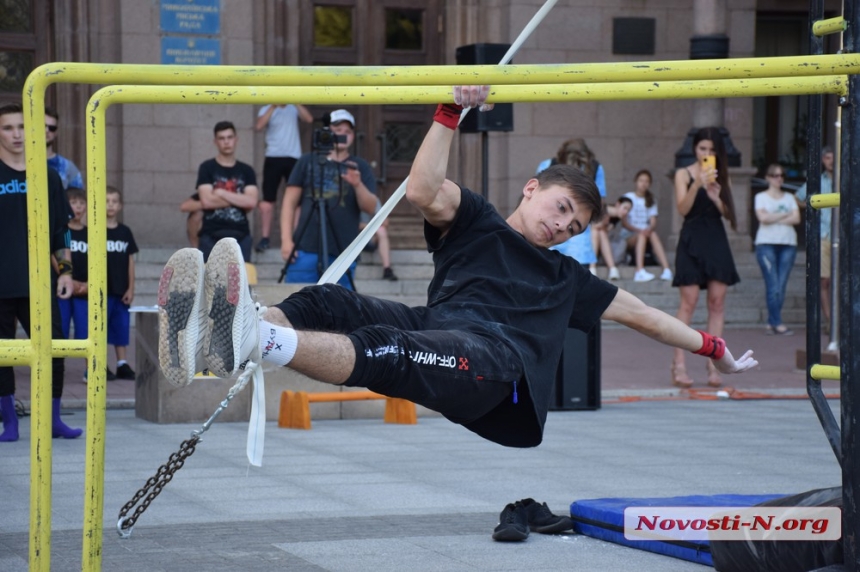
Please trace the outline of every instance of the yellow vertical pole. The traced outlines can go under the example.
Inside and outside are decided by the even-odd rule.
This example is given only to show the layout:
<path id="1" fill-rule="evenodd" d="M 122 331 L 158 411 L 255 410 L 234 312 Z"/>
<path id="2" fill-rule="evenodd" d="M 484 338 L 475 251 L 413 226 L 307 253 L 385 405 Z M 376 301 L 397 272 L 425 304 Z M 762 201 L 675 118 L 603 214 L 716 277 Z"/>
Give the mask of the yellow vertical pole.
<path id="1" fill-rule="evenodd" d="M 101 570 L 104 502 L 105 436 L 106 432 L 106 371 L 107 365 L 106 316 L 107 280 L 106 259 L 107 249 L 106 226 L 106 132 L 105 112 L 108 105 L 100 105 L 98 100 L 91 100 L 88 104 L 87 130 L 86 137 L 88 163 L 87 184 L 88 248 L 88 280 L 90 285 L 88 299 L 88 336 L 89 348 L 88 363 L 86 454 L 82 570 Z"/>
<path id="2" fill-rule="evenodd" d="M 50 570 L 51 522 L 52 440 L 51 401 L 52 397 L 51 278 L 49 239 L 48 201 L 47 166 L 44 107 L 45 85 L 31 76 L 25 85 L 24 110 L 27 189 L 29 278 L 31 323 L 30 337 L 33 349 L 31 365 L 31 456 L 29 566 L 31 571 Z"/>

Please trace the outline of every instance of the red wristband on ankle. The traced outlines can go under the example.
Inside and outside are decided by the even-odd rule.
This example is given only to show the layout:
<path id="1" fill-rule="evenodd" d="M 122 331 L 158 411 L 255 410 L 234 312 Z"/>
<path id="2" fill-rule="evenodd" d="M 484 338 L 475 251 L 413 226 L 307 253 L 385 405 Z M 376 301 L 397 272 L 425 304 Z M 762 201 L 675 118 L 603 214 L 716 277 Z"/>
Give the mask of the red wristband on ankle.
<path id="1" fill-rule="evenodd" d="M 695 354 L 704 356 L 715 360 L 719 360 L 724 356 L 726 348 L 725 341 L 721 338 L 713 336 L 701 330 L 697 330 L 702 335 L 703 341 L 702 347 L 698 350 L 693 352 Z"/>
<path id="2" fill-rule="evenodd" d="M 433 120 L 452 130 L 456 130 L 459 123 L 461 113 L 463 109 L 462 106 L 455 104 L 439 104 L 433 118 Z"/>

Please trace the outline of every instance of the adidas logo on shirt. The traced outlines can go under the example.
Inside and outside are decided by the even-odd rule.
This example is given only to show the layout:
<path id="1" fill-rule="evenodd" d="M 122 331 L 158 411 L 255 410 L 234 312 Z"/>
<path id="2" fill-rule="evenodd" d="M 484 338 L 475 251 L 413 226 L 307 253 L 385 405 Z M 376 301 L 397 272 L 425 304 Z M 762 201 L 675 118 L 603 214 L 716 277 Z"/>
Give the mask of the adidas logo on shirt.
<path id="1" fill-rule="evenodd" d="M 26 181 L 20 181 L 16 179 L 6 184 L 0 185 L 0 195 L 7 194 L 24 194 L 27 192 L 27 188 Z"/>

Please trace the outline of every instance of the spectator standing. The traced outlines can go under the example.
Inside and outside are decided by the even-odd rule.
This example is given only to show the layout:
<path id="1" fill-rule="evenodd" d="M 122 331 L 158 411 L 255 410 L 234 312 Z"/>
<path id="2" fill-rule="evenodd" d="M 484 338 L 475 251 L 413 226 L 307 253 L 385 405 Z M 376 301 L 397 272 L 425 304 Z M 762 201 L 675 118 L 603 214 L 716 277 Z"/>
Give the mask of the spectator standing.
<path id="1" fill-rule="evenodd" d="M 72 269 L 72 298 L 58 300 L 64 339 L 70 339 L 71 327 L 74 324 L 74 339 L 87 339 L 87 301 L 88 285 L 87 250 L 88 250 L 86 221 L 86 194 L 83 189 L 69 188 L 66 194 L 73 216 L 68 223 Z"/>
<path id="2" fill-rule="evenodd" d="M 80 171 L 76 165 L 69 159 L 56 153 L 55 148 L 59 126 L 59 116 L 56 110 L 50 106 L 46 106 L 45 111 L 46 137 L 48 165 L 58 173 L 62 182 L 63 189 L 75 188 L 84 189 L 83 179 Z"/>
<path id="3" fill-rule="evenodd" d="M 689 326 L 701 289 L 707 289 L 708 331 L 713 335 L 722 336 L 727 287 L 740 281 L 734 262 L 722 218 L 726 218 L 734 230 L 736 222 L 724 142 L 718 128 L 709 127 L 698 130 L 692 141 L 697 162 L 676 171 L 674 180 L 676 205 L 684 219 L 676 252 L 676 268 L 673 285 L 680 288 L 680 301 L 677 318 Z M 684 352 L 676 349 L 671 369 L 671 380 L 674 385 L 684 388 L 692 387 L 693 381 L 686 372 Z M 708 360 L 708 386 L 719 387 L 722 382 L 719 373 Z M 709 165 L 707 157 L 715 157 L 715 168 Z"/>
<path id="4" fill-rule="evenodd" d="M 30 332 L 30 305 L 27 209 L 27 183 L 25 170 L 23 109 L 19 103 L 10 103 L 0 106 L 0 196 L 0 244 L 8 245 L 0 259 L 0 339 L 15 339 L 17 320 L 29 336 Z M 49 212 L 50 247 L 58 272 L 52 273 L 53 291 L 57 295 L 52 297 L 52 339 L 63 339 L 60 313 L 56 298 L 67 299 L 72 295 L 72 268 L 67 224 L 71 214 L 59 175 L 48 167 L 47 205 Z M 19 440 L 18 422 L 14 401 L 15 381 L 13 367 L 0 367 L 0 414 L 3 420 L 3 432 L 0 436 L 0 443 Z M 64 384 L 64 358 L 53 358 L 52 363 L 52 436 L 72 439 L 80 436 L 83 431 L 66 426 L 60 418 L 60 405 Z"/>
<path id="5" fill-rule="evenodd" d="M 323 155 L 316 151 L 305 154 L 300 158 L 289 179 L 281 211 L 282 246 L 281 251 L 283 259 L 288 262 L 287 283 L 316 283 L 319 279 L 324 265 L 319 260 L 320 229 L 319 208 L 326 208 L 326 229 L 329 261 L 325 263 L 326 268 L 358 235 L 361 211 L 373 215 L 377 205 L 375 176 L 367 162 L 349 152 L 355 136 L 355 120 L 353 115 L 345 109 L 337 109 L 330 114 L 330 126 L 332 135 L 346 138 L 341 142 L 335 142 L 332 149 Z M 338 283 L 351 289 L 347 274 Z M 294 228 L 295 210 L 301 208 L 298 225 Z M 323 198 L 322 204 L 315 205 L 315 194 Z M 293 260 L 289 260 L 295 245 L 296 250 Z M 293 233 L 302 230 L 301 237 Z M 354 262 L 349 271 L 354 272 Z"/>
<path id="6" fill-rule="evenodd" d="M 302 155 L 298 124 L 299 119 L 309 124 L 313 122 L 313 117 L 306 107 L 300 104 L 267 105 L 260 109 L 255 126 L 256 132 L 265 129 L 266 150 L 263 170 L 262 199 L 258 204 L 261 217 L 261 238 L 255 249 L 258 252 L 263 252 L 269 248 L 271 227 L 278 189 L 282 181 L 288 181 L 295 164 Z"/>
<path id="7" fill-rule="evenodd" d="M 756 257 L 762 272 L 766 289 L 766 304 L 768 312 L 768 326 L 766 334 L 793 335 L 792 331 L 782 322 L 781 311 L 784 301 L 787 282 L 796 257 L 797 245 L 797 236 L 794 226 L 800 222 L 799 208 L 793 195 L 783 191 L 784 170 L 780 164 L 770 164 L 767 170 L 768 189 L 755 195 L 754 208 L 759 224 L 755 239 Z"/>
<path id="8" fill-rule="evenodd" d="M 107 290 L 108 294 L 107 315 L 108 345 L 114 345 L 117 362 L 116 378 L 120 379 L 135 380 L 135 373 L 127 362 L 127 348 L 129 344 L 129 308 L 134 298 L 135 266 L 133 256 L 138 250 L 131 229 L 117 220 L 123 205 L 121 192 L 116 188 L 108 187 L 106 195 L 107 201 L 106 213 L 107 217 Z"/>
<path id="9" fill-rule="evenodd" d="M 258 192 L 255 173 L 251 166 L 236 159 L 236 147 L 238 140 L 233 122 L 221 121 L 214 126 L 214 143 L 218 152 L 215 158 L 202 162 L 198 170 L 197 191 L 203 211 L 203 216 L 198 245 L 206 261 L 214 244 L 222 238 L 230 237 L 236 239 L 242 250 L 246 262 L 251 262 L 251 246 L 252 242 L 247 214 L 257 206 Z"/>
<path id="10" fill-rule="evenodd" d="M 550 166 L 557 164 L 564 164 L 576 166 L 594 180 L 601 198 L 605 200 L 606 194 L 605 174 L 603 167 L 596 159 L 593 153 L 583 139 L 576 138 L 565 141 L 557 151 L 556 157 L 542 161 L 539 165 L 536 172 L 538 174 Z M 582 264 L 587 264 L 592 274 L 596 274 L 597 252 L 599 247 L 592 235 L 590 223 L 584 232 L 573 237 L 553 249 L 573 258 Z"/>
<path id="11" fill-rule="evenodd" d="M 663 269 L 660 279 L 668 282 L 673 279 L 673 274 L 670 269 L 662 242 L 656 230 L 658 210 L 654 196 L 650 189 L 652 182 L 652 174 L 647 170 L 643 169 L 638 172 L 634 178 L 637 189 L 624 195 L 632 200 L 632 207 L 627 217 L 622 222 L 627 240 L 628 247 L 634 249 L 634 256 L 636 268 L 634 280 L 638 282 L 652 281 L 656 276 L 644 269 L 644 263 L 646 247 L 650 243 L 654 256 Z"/>
<path id="12" fill-rule="evenodd" d="M 825 325 L 825 329 L 829 330 L 831 313 L 831 283 L 832 225 L 832 209 L 820 209 L 820 267 L 821 273 L 820 288 L 821 292 L 820 303 Z M 834 153 L 832 147 L 826 146 L 822 148 L 821 157 L 822 169 L 820 181 L 820 194 L 833 192 Z M 796 199 L 805 205 L 807 194 L 807 187 L 805 182 L 796 193 Z"/>

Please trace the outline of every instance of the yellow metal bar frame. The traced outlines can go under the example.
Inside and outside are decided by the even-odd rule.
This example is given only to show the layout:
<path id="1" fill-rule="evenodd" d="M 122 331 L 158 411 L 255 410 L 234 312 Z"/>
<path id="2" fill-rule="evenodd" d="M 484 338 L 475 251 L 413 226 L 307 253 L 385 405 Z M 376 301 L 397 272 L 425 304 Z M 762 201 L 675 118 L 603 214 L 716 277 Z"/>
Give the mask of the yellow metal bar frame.
<path id="1" fill-rule="evenodd" d="M 810 369 L 810 376 L 816 380 L 840 380 L 841 374 L 840 366 L 833 366 L 818 364 L 813 364 Z"/>
<path id="2" fill-rule="evenodd" d="M 446 85 L 477 83 L 495 85 L 509 84 L 592 83 L 650 81 L 742 79 L 828 75 L 851 75 L 860 73 L 860 54 L 835 54 L 835 55 L 669 61 L 568 64 L 453 66 L 366 66 L 332 67 L 214 66 L 182 66 L 99 64 L 64 62 L 46 64 L 34 70 L 30 76 L 34 83 L 25 86 L 25 95 L 38 84 L 63 83 L 77 83 L 101 85 L 132 84 L 159 85 L 194 85 L 267 86 L 295 85 L 310 86 Z"/>
<path id="3" fill-rule="evenodd" d="M 831 34 L 844 32 L 847 28 L 847 22 L 842 16 L 834 18 L 816 21 L 812 26 L 812 31 L 814 35 L 819 37 Z"/>
<path id="4" fill-rule="evenodd" d="M 846 75 L 860 73 L 860 55 L 844 54 L 807 57 L 556 65 L 378 67 L 338 67 L 174 66 L 70 63 L 43 64 L 29 75 L 24 88 L 28 198 L 31 340 L 0 340 L 0 365 L 29 365 L 32 369 L 31 478 L 29 556 L 31 570 L 49 570 L 51 541 L 51 356 L 87 357 L 89 372 L 87 407 L 87 448 L 82 570 L 101 570 L 105 417 L 105 363 L 107 352 L 105 325 L 106 267 L 106 217 L 103 205 L 106 187 L 105 109 L 115 103 L 224 103 L 243 104 L 299 100 L 317 104 L 439 103 L 450 99 L 450 85 L 476 83 L 494 85 L 491 102 L 517 102 L 742 97 L 824 93 L 847 94 Z M 47 181 L 44 109 L 46 89 L 53 83 L 113 85 L 98 91 L 89 102 L 87 187 L 90 242 L 89 269 L 89 327 L 87 340 L 51 342 L 51 302 L 47 212 L 44 208 Z"/>
<path id="5" fill-rule="evenodd" d="M 822 194 L 817 194 L 810 197 L 810 206 L 817 209 L 830 208 L 838 208 L 840 205 L 840 197 L 839 193 L 826 193 Z"/>

